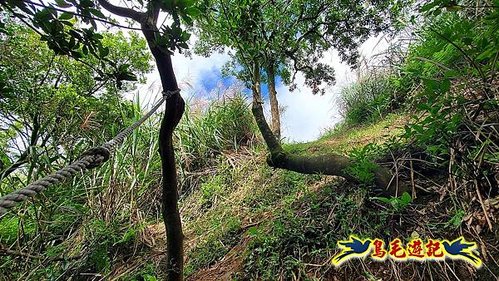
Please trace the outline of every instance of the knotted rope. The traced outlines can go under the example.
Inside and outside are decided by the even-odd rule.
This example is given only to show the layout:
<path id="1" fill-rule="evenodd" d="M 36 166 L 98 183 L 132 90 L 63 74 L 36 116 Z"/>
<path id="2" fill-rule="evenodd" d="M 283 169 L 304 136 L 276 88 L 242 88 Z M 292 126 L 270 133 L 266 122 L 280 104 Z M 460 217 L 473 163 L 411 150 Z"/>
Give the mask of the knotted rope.
<path id="1" fill-rule="evenodd" d="M 156 112 L 163 102 L 172 96 L 180 92 L 180 90 L 163 92 L 162 98 L 156 103 L 150 111 L 134 123 L 119 133 L 112 139 L 98 147 L 91 148 L 83 153 L 79 159 L 65 167 L 30 184 L 25 187 L 4 196 L 0 198 L 0 216 L 4 215 L 8 209 L 13 207 L 17 204 L 26 200 L 40 193 L 49 187 L 73 177 L 77 174 L 99 166 L 107 161 L 118 145 L 120 145 L 128 135 L 152 115 Z"/>

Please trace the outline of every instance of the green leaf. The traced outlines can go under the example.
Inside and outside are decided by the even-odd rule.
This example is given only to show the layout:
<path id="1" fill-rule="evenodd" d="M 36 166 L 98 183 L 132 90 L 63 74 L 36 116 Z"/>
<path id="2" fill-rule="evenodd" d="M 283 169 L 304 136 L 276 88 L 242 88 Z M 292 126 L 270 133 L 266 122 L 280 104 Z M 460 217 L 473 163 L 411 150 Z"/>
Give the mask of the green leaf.
<path id="1" fill-rule="evenodd" d="M 67 12 L 63 12 L 59 17 L 59 20 L 68 20 L 73 18 L 73 15 L 72 14 Z"/>
<path id="2" fill-rule="evenodd" d="M 101 34 L 97 33 L 93 33 L 92 35 L 92 39 L 96 40 L 100 40 L 104 38 L 103 37 Z"/>
<path id="3" fill-rule="evenodd" d="M 198 17 L 201 13 L 200 9 L 199 9 L 196 7 L 190 7 L 185 10 L 186 14 L 194 18 Z"/>
<path id="4" fill-rule="evenodd" d="M 106 17 L 100 10 L 92 8 L 90 8 L 89 11 L 94 15 L 99 18 L 106 18 Z"/>
<path id="5" fill-rule="evenodd" d="M 99 51 L 101 57 L 105 57 L 109 54 L 110 50 L 108 47 L 102 47 L 104 48 L 100 48 Z"/>
<path id="6" fill-rule="evenodd" d="M 68 8 L 72 7 L 72 5 L 63 0 L 55 0 L 56 5 L 59 7 L 64 8 Z"/>
<path id="7" fill-rule="evenodd" d="M 449 78 L 454 78 L 459 76 L 459 72 L 457 70 L 451 69 L 449 70 L 448 70 L 444 73 L 444 77 Z"/>
<path id="8" fill-rule="evenodd" d="M 392 200 L 388 198 L 384 197 L 374 197 L 374 199 L 378 200 L 384 203 L 390 204 Z"/>
<path id="9" fill-rule="evenodd" d="M 407 204 L 411 202 L 412 201 L 412 197 L 411 196 L 408 192 L 404 192 L 401 197 L 401 200 L 402 202 Z"/>
<path id="10" fill-rule="evenodd" d="M 471 45 L 473 43 L 473 39 L 468 37 L 466 37 L 462 39 L 463 43 L 466 45 Z"/>
<path id="11" fill-rule="evenodd" d="M 423 5 L 420 10 L 420 12 L 426 12 L 432 9 L 438 5 L 437 1 L 434 1 Z"/>
<path id="12" fill-rule="evenodd" d="M 88 55 L 88 48 L 85 44 L 82 48 L 82 51 L 84 55 Z"/>
<path id="13" fill-rule="evenodd" d="M 191 34 L 185 31 L 183 31 L 181 35 L 181 41 L 186 42 L 190 39 L 191 35 Z"/>
<path id="14" fill-rule="evenodd" d="M 129 81 L 136 81 L 138 80 L 136 75 L 130 72 L 126 72 L 128 73 L 123 73 L 120 78 L 122 79 L 120 80 Z"/>
<path id="15" fill-rule="evenodd" d="M 118 69 L 119 72 L 123 72 L 123 73 L 127 72 L 129 67 L 130 67 L 130 64 L 123 64 L 119 66 Z"/>

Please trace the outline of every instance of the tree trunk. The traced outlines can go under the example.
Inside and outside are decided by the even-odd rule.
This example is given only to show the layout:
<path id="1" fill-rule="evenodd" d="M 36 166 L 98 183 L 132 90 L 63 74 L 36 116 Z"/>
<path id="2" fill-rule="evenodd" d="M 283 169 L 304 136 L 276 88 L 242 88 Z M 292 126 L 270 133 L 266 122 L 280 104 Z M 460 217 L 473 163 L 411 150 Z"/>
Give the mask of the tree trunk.
<path id="1" fill-rule="evenodd" d="M 270 104 L 271 114 L 271 125 L 272 131 L 277 139 L 280 140 L 281 136 L 281 129 L 280 114 L 278 102 L 276 89 L 275 82 L 275 71 L 274 64 L 270 63 L 266 70 L 267 75 L 268 79 L 268 84 Z"/>
<path id="2" fill-rule="evenodd" d="M 166 248 L 167 254 L 167 262 L 166 266 L 167 274 L 167 280 L 174 281 L 178 281 L 183 280 L 183 238 L 181 219 L 178 207 L 177 173 L 175 163 L 173 144 L 173 133 L 181 118 L 185 109 L 185 103 L 180 94 L 178 93 L 172 96 L 166 101 L 165 112 L 161 124 L 159 136 L 159 152 L 161 157 L 162 167 L 162 214 L 165 225 L 167 242 Z M 113 14 L 123 17 L 131 19 L 141 24 L 142 32 L 147 42 L 156 63 L 162 84 L 163 91 L 176 91 L 178 87 L 171 60 L 171 53 L 165 48 L 159 46 L 156 42 L 156 34 L 160 32 L 156 26 L 161 8 L 162 1 L 149 1 L 147 7 L 147 12 L 143 13 L 127 7 L 116 6 L 105 0 L 98 0 L 100 5 Z"/>
<path id="3" fill-rule="evenodd" d="M 162 207 L 163 219 L 166 227 L 167 245 L 167 281 L 183 280 L 183 237 L 181 219 L 178 207 L 177 173 L 175 163 L 173 144 L 173 133 L 181 118 L 184 112 L 185 107 L 185 103 L 179 92 L 171 97 L 166 102 L 166 107 L 164 116 L 161 123 L 159 138 L 159 151 L 162 163 Z M 154 58 L 160 75 L 163 91 L 174 91 L 178 89 L 177 83 L 173 69 L 170 53 L 166 50 L 162 49 L 155 44 L 154 31 L 156 27 L 150 23 L 144 23 L 142 26 L 143 33 L 147 41 Z"/>
<path id="4" fill-rule="evenodd" d="M 254 63 L 253 70 L 253 84 L 252 89 L 253 97 L 252 112 L 258 127 L 264 139 L 270 154 L 267 160 L 268 165 L 272 167 L 279 168 L 306 174 L 320 174 L 336 176 L 340 176 L 350 181 L 357 182 L 359 181 L 347 172 L 347 169 L 354 164 L 348 157 L 332 153 L 320 155 L 291 155 L 284 151 L 279 141 L 273 133 L 266 120 L 263 109 L 262 104 L 259 67 L 258 63 Z M 379 166 L 373 171 L 375 178 L 375 184 L 380 191 L 385 195 L 396 196 L 400 195 L 402 191 L 406 191 L 406 187 L 398 187 L 390 183 L 391 175 L 388 169 Z"/>

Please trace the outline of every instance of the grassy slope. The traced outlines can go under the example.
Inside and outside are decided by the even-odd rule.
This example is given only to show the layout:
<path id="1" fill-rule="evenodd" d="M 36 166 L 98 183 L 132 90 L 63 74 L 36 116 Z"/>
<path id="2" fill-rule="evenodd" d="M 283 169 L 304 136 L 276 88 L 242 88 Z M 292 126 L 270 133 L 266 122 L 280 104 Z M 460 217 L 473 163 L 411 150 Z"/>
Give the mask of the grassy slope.
<path id="1" fill-rule="evenodd" d="M 201 188 L 185 198 L 181 204 L 186 240 L 186 274 L 189 280 L 293 280 L 378 280 L 407 279 L 418 280 L 431 277 L 435 280 L 461 278 L 465 280 L 475 277 L 491 278 L 490 270 L 498 274 L 497 264 L 490 262 L 490 269 L 483 269 L 475 276 L 474 269 L 462 262 L 418 263 L 414 262 L 400 263 L 391 262 L 379 263 L 368 260 L 354 260 L 337 269 L 330 264 L 331 257 L 337 252 L 336 241 L 346 239 L 351 234 L 384 238 L 409 238 L 415 235 L 425 238 L 452 238 L 462 235 L 464 219 L 470 222 L 481 214 L 474 213 L 465 218 L 464 206 L 457 205 L 452 196 L 441 200 L 433 196 L 421 196 L 407 208 L 396 210 L 373 199 L 366 189 L 346 183 L 333 177 L 314 175 L 305 175 L 279 170 L 273 170 L 265 165 L 265 152 L 258 148 L 220 155 L 217 170 L 202 178 Z M 371 142 L 380 143 L 402 131 L 406 116 L 392 115 L 388 118 L 378 123 L 352 129 L 337 129 L 314 143 L 288 145 L 287 149 L 297 152 L 319 152 L 330 151 L 345 152 Z M 160 262 L 164 233 L 162 222 L 146 227 L 148 240 L 156 241 L 151 249 L 152 256 L 158 258 L 151 260 L 149 253 L 131 263 L 117 264 L 114 268 L 115 275 L 132 277 L 160 275 Z M 474 236 L 466 233 L 467 238 L 488 245 L 497 238 Z M 497 256 L 497 250 L 489 248 L 489 254 Z"/>
<path id="2" fill-rule="evenodd" d="M 386 118 L 378 122 L 362 126 L 350 127 L 339 127 L 325 133 L 319 140 L 307 143 L 296 143 L 284 145 L 286 150 L 293 153 L 317 153 L 336 152 L 342 154 L 347 153 L 353 149 L 361 147 L 369 143 L 379 144 L 384 142 L 389 138 L 398 136 L 403 131 L 403 127 L 407 122 L 409 118 L 407 115 L 399 114 L 389 114 Z"/>

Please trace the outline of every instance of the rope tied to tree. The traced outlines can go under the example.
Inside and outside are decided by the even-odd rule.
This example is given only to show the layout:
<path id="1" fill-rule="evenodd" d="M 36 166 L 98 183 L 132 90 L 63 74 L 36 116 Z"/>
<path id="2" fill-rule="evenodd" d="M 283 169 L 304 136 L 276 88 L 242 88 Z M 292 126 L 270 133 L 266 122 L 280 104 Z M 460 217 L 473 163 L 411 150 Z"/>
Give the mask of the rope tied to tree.
<path id="1" fill-rule="evenodd" d="M 112 139 L 100 146 L 94 147 L 89 149 L 80 155 L 79 159 L 63 168 L 34 182 L 31 183 L 25 187 L 10 193 L 0 198 L 0 217 L 7 213 L 8 209 L 12 208 L 17 204 L 25 201 L 29 198 L 39 194 L 49 187 L 73 177 L 77 174 L 93 168 L 98 167 L 109 160 L 110 156 L 115 150 L 118 145 L 122 144 L 125 138 L 132 133 L 135 129 L 141 125 L 151 116 L 152 116 L 165 101 L 174 95 L 180 93 L 180 89 L 172 91 L 163 91 L 161 99 L 151 108 L 151 110 L 131 125 L 119 133 Z"/>

